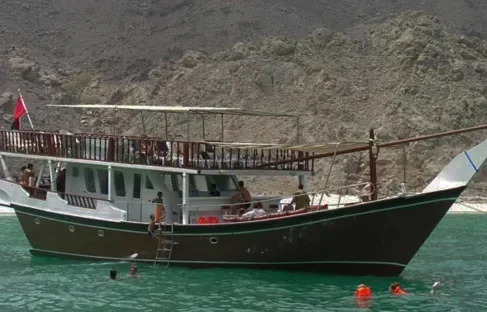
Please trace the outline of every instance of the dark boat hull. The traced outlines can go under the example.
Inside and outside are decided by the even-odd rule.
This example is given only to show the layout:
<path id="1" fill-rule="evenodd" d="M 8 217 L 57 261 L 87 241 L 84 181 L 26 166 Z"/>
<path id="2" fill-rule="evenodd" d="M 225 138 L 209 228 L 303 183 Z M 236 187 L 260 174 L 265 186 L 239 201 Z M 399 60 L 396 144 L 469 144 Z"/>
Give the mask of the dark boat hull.
<path id="1" fill-rule="evenodd" d="M 237 267 L 310 271 L 350 275 L 399 276 L 404 269 L 464 189 L 462 187 L 428 194 L 422 194 L 411 197 L 382 200 L 328 211 L 322 211 L 263 221 L 210 225 L 174 225 L 174 240 L 177 244 L 173 248 L 170 265 L 204 268 L 211 267 Z M 64 258 L 73 258 L 97 260 L 114 260 L 125 259 L 133 253 L 138 253 L 138 261 L 154 262 L 158 241 L 147 233 L 147 225 L 124 222 L 114 222 L 75 217 L 22 206 L 13 205 L 21 225 L 32 247 L 33 255 L 46 255 Z"/>

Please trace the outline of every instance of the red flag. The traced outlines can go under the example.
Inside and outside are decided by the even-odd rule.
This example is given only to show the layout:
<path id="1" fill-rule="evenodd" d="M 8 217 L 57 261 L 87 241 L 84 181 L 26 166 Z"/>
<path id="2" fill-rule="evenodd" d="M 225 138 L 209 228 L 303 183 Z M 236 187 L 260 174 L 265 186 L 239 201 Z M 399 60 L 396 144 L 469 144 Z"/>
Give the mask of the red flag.
<path id="1" fill-rule="evenodd" d="M 20 118 L 27 112 L 25 106 L 22 96 L 19 96 L 16 103 L 13 114 L 13 122 L 11 128 L 12 129 L 19 130 L 20 128 Z"/>

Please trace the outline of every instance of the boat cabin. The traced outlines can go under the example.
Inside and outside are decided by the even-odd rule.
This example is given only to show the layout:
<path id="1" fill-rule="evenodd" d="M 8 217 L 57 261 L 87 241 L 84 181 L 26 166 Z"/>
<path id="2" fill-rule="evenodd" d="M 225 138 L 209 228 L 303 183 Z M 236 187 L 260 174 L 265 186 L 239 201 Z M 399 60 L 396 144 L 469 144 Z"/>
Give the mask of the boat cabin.
<path id="1" fill-rule="evenodd" d="M 163 203 L 166 214 L 165 221 L 170 223 L 174 222 L 182 223 L 181 207 L 183 200 L 183 173 L 131 169 L 127 168 L 113 168 L 113 191 L 112 200 L 113 205 L 127 213 L 127 221 L 138 222 L 148 222 L 150 214 L 154 213 L 154 205 L 151 201 L 155 198 L 158 192 L 163 192 Z M 231 203 L 231 197 L 238 192 L 238 181 L 236 175 L 196 174 L 188 174 L 189 190 L 188 204 L 189 208 L 189 218 L 188 223 L 196 223 L 199 216 L 210 216 L 222 221 L 222 216 L 227 213 L 226 206 Z M 108 177 L 109 173 L 106 166 L 102 166 L 66 163 L 66 170 L 65 193 L 107 200 L 109 191 Z M 261 197 L 261 208 L 272 210 L 278 208 L 279 200 L 268 201 L 269 197 Z M 221 196 L 212 196 L 210 192 L 214 183 Z"/>

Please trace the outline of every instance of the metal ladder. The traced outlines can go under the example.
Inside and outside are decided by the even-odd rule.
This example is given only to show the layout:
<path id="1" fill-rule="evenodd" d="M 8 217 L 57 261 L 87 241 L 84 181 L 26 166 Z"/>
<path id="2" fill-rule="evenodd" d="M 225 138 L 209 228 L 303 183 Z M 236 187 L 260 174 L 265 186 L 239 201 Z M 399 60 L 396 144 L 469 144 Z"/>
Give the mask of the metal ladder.
<path id="1" fill-rule="evenodd" d="M 169 265 L 172 253 L 173 245 L 178 244 L 174 240 L 174 235 L 173 237 L 174 230 L 173 223 L 167 225 L 165 224 L 161 226 L 160 231 L 158 237 L 159 241 L 154 262 L 154 269 L 156 266 L 158 261 L 162 260 L 166 260 L 166 267 L 169 267 Z M 166 227 L 170 227 L 168 231 L 165 231 Z"/>

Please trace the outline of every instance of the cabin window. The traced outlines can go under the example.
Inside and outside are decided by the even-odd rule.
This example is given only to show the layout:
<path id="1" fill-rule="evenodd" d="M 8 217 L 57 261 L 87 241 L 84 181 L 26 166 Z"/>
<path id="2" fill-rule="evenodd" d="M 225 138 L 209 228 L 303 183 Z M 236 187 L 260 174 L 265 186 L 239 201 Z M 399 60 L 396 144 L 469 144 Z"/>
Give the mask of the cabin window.
<path id="1" fill-rule="evenodd" d="M 147 175 L 146 177 L 145 184 L 145 188 L 148 189 L 154 189 L 153 185 L 149 177 Z"/>
<path id="2" fill-rule="evenodd" d="M 133 192 L 133 198 L 137 198 L 140 199 L 141 195 L 141 175 L 139 174 L 134 174 Z"/>
<path id="3" fill-rule="evenodd" d="M 237 191 L 237 185 L 235 180 L 232 176 L 222 175 L 209 175 L 208 178 L 208 182 L 210 185 L 214 183 L 216 184 L 218 189 L 221 191 Z"/>
<path id="4" fill-rule="evenodd" d="M 182 180 L 182 176 L 177 174 L 171 173 L 161 173 L 162 182 L 167 190 L 170 191 L 179 191 L 180 189 L 178 185 Z"/>
<path id="5" fill-rule="evenodd" d="M 74 177 L 78 177 L 79 175 L 79 168 L 77 167 L 72 167 L 72 176 Z"/>
<path id="6" fill-rule="evenodd" d="M 208 190 L 208 185 L 207 180 L 205 175 L 191 175 L 193 181 L 192 186 L 195 189 L 201 192 L 207 192 Z"/>
<path id="7" fill-rule="evenodd" d="M 108 172 L 109 171 L 105 170 L 98 169 L 97 172 L 99 182 L 100 192 L 102 194 L 108 194 Z"/>
<path id="8" fill-rule="evenodd" d="M 119 171 L 114 171 L 115 192 L 116 196 L 125 197 L 126 195 L 125 182 L 123 173 Z"/>
<path id="9" fill-rule="evenodd" d="M 162 180 L 165 188 L 169 191 L 177 191 L 177 189 L 175 189 L 173 184 L 173 180 L 172 176 L 174 176 L 174 174 L 162 174 Z"/>
<path id="10" fill-rule="evenodd" d="M 85 186 L 87 191 L 91 193 L 96 193 L 96 189 L 94 173 L 92 169 L 88 168 L 85 168 L 84 170 Z"/>

